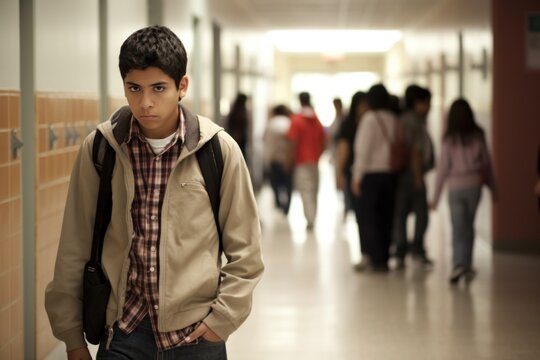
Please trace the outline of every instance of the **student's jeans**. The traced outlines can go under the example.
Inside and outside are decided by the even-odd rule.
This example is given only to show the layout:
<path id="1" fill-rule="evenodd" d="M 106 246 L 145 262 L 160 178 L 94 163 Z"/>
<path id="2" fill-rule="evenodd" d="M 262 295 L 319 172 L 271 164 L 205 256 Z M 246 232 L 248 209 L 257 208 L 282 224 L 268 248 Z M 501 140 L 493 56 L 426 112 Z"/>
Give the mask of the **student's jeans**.
<path id="1" fill-rule="evenodd" d="M 426 188 L 416 189 L 414 182 L 414 177 L 412 173 L 405 173 L 398 176 L 394 217 L 393 228 L 393 242 L 396 248 L 395 253 L 396 257 L 400 259 L 404 258 L 408 250 L 407 227 L 407 218 L 410 213 L 415 214 L 415 221 L 414 236 L 411 251 L 413 255 L 425 256 L 424 237 L 428 224 L 428 208 L 427 203 Z"/>
<path id="2" fill-rule="evenodd" d="M 282 210 L 287 215 L 289 211 L 292 191 L 292 174 L 285 171 L 283 165 L 276 162 L 272 162 L 270 166 L 270 182 L 274 193 L 275 201 L 276 206 Z"/>
<path id="3" fill-rule="evenodd" d="M 202 360 L 227 360 L 225 342 L 212 342 L 199 338 L 197 344 L 180 346 L 163 352 L 158 352 L 153 333 L 151 324 L 148 315 L 131 334 L 127 335 L 115 325 L 113 338 L 108 350 L 106 350 L 106 338 L 102 339 L 97 354 L 96 359 L 101 360 L 115 360 L 119 359 L 126 360 L 130 359 L 137 360 L 166 360 L 179 359 Z"/>
<path id="4" fill-rule="evenodd" d="M 360 206 L 361 210 L 360 215 L 360 230 L 362 247 L 370 257 L 374 267 L 383 269 L 388 267 L 389 250 L 392 234 L 392 227 L 394 208 L 396 179 L 396 175 L 389 173 L 368 173 L 363 176 L 361 184 Z"/>
<path id="5" fill-rule="evenodd" d="M 474 188 L 450 190 L 448 195 L 452 226 L 453 256 L 453 263 L 454 267 L 459 266 L 463 267 L 467 270 L 471 269 L 472 265 L 475 234 L 474 224 L 476 212 L 481 196 L 481 187 L 472 187 Z"/>
<path id="6" fill-rule="evenodd" d="M 319 174 L 318 163 L 312 164 L 303 164 L 295 166 L 294 175 L 294 183 L 295 189 L 299 191 L 302 200 L 304 213 L 308 225 L 313 225 L 314 223 L 317 211 L 317 200 L 319 185 Z"/>

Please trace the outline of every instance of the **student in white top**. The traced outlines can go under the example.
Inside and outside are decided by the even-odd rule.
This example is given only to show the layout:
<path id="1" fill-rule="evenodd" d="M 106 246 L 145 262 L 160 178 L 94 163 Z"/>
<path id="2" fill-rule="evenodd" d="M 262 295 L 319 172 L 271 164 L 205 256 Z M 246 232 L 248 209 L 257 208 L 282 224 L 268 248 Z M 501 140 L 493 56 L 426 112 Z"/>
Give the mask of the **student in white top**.
<path id="1" fill-rule="evenodd" d="M 367 255 L 355 267 L 357 271 L 368 269 L 384 272 L 388 270 L 389 248 L 391 240 L 392 222 L 396 182 L 396 174 L 391 171 L 390 164 L 390 142 L 396 134 L 395 129 L 398 120 L 394 114 L 388 110 L 389 95 L 385 87 L 381 83 L 371 87 L 367 94 L 367 99 L 370 110 L 364 114 L 357 130 L 354 147 L 355 154 L 352 169 L 353 178 L 350 190 L 360 198 L 360 235 Z M 388 134 L 389 140 L 384 134 Z"/>

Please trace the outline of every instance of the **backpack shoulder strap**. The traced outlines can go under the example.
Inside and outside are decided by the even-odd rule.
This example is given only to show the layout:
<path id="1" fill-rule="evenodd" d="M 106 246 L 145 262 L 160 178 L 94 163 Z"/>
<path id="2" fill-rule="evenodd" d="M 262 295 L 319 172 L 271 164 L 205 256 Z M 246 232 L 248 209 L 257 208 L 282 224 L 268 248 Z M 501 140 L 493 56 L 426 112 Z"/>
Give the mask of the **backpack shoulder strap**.
<path id="1" fill-rule="evenodd" d="M 222 233 L 219 221 L 220 192 L 223 169 L 223 160 L 218 133 L 217 133 L 195 153 L 206 185 L 206 189 L 209 196 L 213 212 L 216 226 L 219 238 L 220 249 L 220 253 L 223 249 L 222 242 Z"/>
<path id="2" fill-rule="evenodd" d="M 96 207 L 96 213 L 94 223 L 92 247 L 91 259 L 97 263 L 101 263 L 101 259 L 104 237 L 106 230 L 110 222 L 112 209 L 112 194 L 111 183 L 112 175 L 115 163 L 115 151 L 110 145 L 99 130 L 96 130 L 92 151 L 93 161 L 97 171 L 100 176 L 100 180 L 98 196 Z"/>
<path id="3" fill-rule="evenodd" d="M 101 177 L 104 164 L 106 150 L 110 147 L 107 140 L 104 137 L 100 130 L 96 129 L 96 130 L 93 142 L 92 153 L 92 157 L 94 166 L 100 177 Z M 114 151 L 115 150 L 111 148 Z"/>

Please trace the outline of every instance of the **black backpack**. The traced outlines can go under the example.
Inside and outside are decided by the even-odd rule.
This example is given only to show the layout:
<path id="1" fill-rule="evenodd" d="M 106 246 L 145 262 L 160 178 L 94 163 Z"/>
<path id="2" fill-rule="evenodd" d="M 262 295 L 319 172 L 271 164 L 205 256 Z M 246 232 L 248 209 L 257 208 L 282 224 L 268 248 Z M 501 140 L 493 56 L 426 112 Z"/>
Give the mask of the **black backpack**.
<path id="1" fill-rule="evenodd" d="M 111 219 L 112 201 L 111 179 L 115 163 L 115 151 L 104 137 L 100 131 L 96 129 L 92 152 L 92 156 L 95 168 L 100 176 L 100 181 L 93 234 L 91 257 L 85 266 L 83 284 L 83 328 L 87 341 L 94 345 L 98 345 L 104 331 L 106 319 L 106 310 L 111 288 L 110 284 L 103 271 L 101 264 L 101 258 L 105 233 Z M 221 228 L 219 224 L 220 188 L 223 169 L 223 159 L 218 134 L 216 134 L 195 153 L 206 185 L 212 208 L 219 239 L 219 255 L 223 249 Z"/>

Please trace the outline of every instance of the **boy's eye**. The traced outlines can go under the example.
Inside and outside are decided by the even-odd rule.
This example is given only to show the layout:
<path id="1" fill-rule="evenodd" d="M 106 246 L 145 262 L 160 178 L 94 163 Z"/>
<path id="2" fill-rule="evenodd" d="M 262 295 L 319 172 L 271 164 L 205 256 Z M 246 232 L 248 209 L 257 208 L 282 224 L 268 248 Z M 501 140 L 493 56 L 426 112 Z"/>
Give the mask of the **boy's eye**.
<path id="1" fill-rule="evenodd" d="M 136 92 L 140 90 L 140 88 L 141 87 L 132 85 L 127 88 L 132 92 Z"/>
<path id="2" fill-rule="evenodd" d="M 165 87 L 163 86 L 155 86 L 154 89 L 156 92 L 163 92 L 165 89 Z"/>

